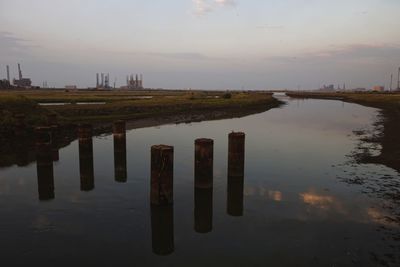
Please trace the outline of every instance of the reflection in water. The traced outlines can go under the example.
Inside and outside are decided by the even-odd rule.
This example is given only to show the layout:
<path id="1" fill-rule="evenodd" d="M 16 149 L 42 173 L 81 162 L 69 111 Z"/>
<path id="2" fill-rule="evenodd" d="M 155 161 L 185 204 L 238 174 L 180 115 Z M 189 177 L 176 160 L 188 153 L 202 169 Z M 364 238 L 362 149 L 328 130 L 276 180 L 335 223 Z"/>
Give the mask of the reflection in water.
<path id="1" fill-rule="evenodd" d="M 115 177 L 115 181 L 120 182 L 126 182 L 127 180 L 127 169 L 126 148 L 126 139 L 125 135 L 122 136 L 114 135 L 114 159 Z"/>
<path id="2" fill-rule="evenodd" d="M 194 228 L 197 233 L 206 233 L 211 232 L 212 228 L 213 200 L 213 152 L 214 141 L 211 139 L 206 139 L 203 138 L 195 140 L 195 172 L 194 209 Z"/>
<path id="3" fill-rule="evenodd" d="M 244 187 L 244 177 L 228 177 L 227 208 L 227 213 L 232 216 L 243 216 L 243 199 L 244 193 L 243 195 Z"/>
<path id="4" fill-rule="evenodd" d="M 91 125 L 81 125 L 78 130 L 79 140 L 79 153 L 80 175 L 80 183 L 81 191 L 90 191 L 94 189 L 94 178 L 93 155 L 93 148 L 92 133 L 92 129 Z"/>
<path id="5" fill-rule="evenodd" d="M 43 201 L 50 200 L 55 198 L 54 187 L 53 161 L 52 156 L 52 149 L 50 133 L 48 128 L 43 127 L 36 129 L 36 133 L 37 167 L 38 191 L 39 195 L 39 200 Z"/>
<path id="6" fill-rule="evenodd" d="M 194 205 L 195 203 L 194 213 L 195 219 L 195 223 L 194 227 L 196 232 L 201 233 L 207 233 L 212 231 L 212 226 L 213 204 L 213 187 L 209 188 L 195 188 L 195 200 Z"/>
<path id="7" fill-rule="evenodd" d="M 244 133 L 235 133 L 233 132 L 229 134 L 228 155 L 228 162 L 227 201 L 227 213 L 232 216 L 243 216 L 243 207 L 244 185 L 244 177 L 245 137 Z"/>
<path id="8" fill-rule="evenodd" d="M 168 255 L 174 253 L 174 232 L 173 209 L 173 205 L 158 206 L 151 204 L 151 218 L 152 240 L 152 249 L 155 254 L 160 255 Z"/>

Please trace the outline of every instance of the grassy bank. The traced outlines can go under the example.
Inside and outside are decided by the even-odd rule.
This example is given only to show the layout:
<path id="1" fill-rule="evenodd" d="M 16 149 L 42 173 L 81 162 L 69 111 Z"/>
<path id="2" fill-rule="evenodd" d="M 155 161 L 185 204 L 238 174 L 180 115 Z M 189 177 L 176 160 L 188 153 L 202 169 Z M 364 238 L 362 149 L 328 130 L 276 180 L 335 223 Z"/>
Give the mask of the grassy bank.
<path id="1" fill-rule="evenodd" d="M 118 119 L 131 120 L 189 114 L 203 114 L 224 113 L 225 117 L 241 112 L 255 110 L 260 111 L 279 106 L 280 102 L 267 93 L 256 92 L 246 93 L 241 92 L 235 93 L 200 91 L 89 91 L 85 90 L 68 92 L 63 90 L 43 90 L 13 91 L 0 91 L 0 108 L 1 112 L 0 125 L 2 133 L 11 129 L 17 124 L 16 114 L 24 114 L 26 118 L 26 124 L 31 127 L 46 124 L 47 114 L 53 113 L 57 114 L 58 120 L 61 125 L 84 123 L 102 124 L 111 122 Z M 63 103 L 66 105 L 39 105 L 39 103 Z"/>
<path id="2" fill-rule="evenodd" d="M 400 112 L 400 93 L 382 93 L 362 92 L 358 93 L 336 92 L 291 92 L 286 95 L 295 98 L 305 98 L 322 99 L 326 99 L 341 100 L 347 102 L 360 104 L 366 106 L 371 107 L 388 110 L 389 109 L 393 111 Z"/>

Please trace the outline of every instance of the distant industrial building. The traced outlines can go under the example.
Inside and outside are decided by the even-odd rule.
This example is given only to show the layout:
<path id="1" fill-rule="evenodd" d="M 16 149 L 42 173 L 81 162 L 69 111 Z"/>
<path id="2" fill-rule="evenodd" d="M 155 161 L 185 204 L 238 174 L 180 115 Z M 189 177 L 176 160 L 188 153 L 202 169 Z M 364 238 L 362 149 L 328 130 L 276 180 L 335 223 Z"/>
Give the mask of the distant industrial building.
<path id="1" fill-rule="evenodd" d="M 109 74 L 100 73 L 102 74 L 96 73 L 96 88 L 99 89 L 107 89 L 111 88 L 110 85 L 110 81 L 109 76 L 110 78 Z M 100 75 L 101 77 L 101 82 L 100 79 Z"/>
<path id="2" fill-rule="evenodd" d="M 129 77 L 128 75 L 126 80 L 127 84 L 126 87 L 129 89 L 143 89 L 143 78 L 142 74 L 140 74 L 140 78 L 139 80 L 139 75 L 137 74 L 134 76 L 132 73 Z"/>
<path id="3" fill-rule="evenodd" d="M 22 72 L 21 69 L 19 62 L 18 65 L 18 69 L 19 79 L 13 79 L 13 85 L 17 87 L 26 88 L 30 88 L 32 84 L 31 79 L 29 78 L 23 78 Z M 8 71 L 8 77 L 9 75 L 9 69 Z"/>
<path id="4" fill-rule="evenodd" d="M 373 91 L 378 92 L 382 92 L 386 89 L 385 88 L 384 86 L 374 86 L 372 89 Z"/>
<path id="5" fill-rule="evenodd" d="M 0 79 L 0 89 L 6 89 L 11 88 L 10 79 L 9 71 L 9 67 L 8 65 L 6 66 L 7 78 L 5 79 Z"/>
<path id="6" fill-rule="evenodd" d="M 335 89 L 333 84 L 326 86 L 325 84 L 321 89 L 320 87 L 319 91 L 334 91 Z"/>

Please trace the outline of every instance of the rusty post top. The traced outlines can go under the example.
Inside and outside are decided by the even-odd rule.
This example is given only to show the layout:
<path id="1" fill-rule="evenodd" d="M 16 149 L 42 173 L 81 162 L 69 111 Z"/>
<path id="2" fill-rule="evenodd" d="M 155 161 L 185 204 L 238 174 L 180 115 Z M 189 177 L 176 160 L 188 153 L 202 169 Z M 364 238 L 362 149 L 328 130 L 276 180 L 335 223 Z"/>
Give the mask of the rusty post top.
<path id="1" fill-rule="evenodd" d="M 113 123 L 113 132 L 117 134 L 125 134 L 126 128 L 125 130 L 126 126 L 126 125 L 125 121 L 121 120 L 118 120 Z"/>
<path id="2" fill-rule="evenodd" d="M 203 138 L 198 138 L 200 139 L 196 139 L 195 142 L 196 145 L 213 145 L 214 142 L 213 139 Z"/>
<path id="3" fill-rule="evenodd" d="M 229 135 L 229 137 L 238 138 L 245 137 L 245 133 L 243 132 L 234 132 L 232 131 Z"/>
<path id="4" fill-rule="evenodd" d="M 92 133 L 93 129 L 92 125 L 88 124 L 80 124 L 78 128 L 78 132 L 79 138 L 90 138 L 92 137 Z"/>
<path id="5" fill-rule="evenodd" d="M 172 146 L 160 144 L 161 145 L 153 145 L 151 148 L 151 150 L 169 151 L 173 151 L 174 147 Z"/>

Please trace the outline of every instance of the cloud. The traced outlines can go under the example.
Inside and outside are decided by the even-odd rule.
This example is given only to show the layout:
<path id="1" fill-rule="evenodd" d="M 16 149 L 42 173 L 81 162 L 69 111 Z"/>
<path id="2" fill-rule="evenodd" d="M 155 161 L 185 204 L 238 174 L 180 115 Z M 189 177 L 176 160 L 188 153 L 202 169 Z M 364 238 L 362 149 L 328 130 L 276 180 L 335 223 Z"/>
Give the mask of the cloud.
<path id="1" fill-rule="evenodd" d="M 271 61 L 285 63 L 293 63 L 297 62 L 303 64 L 307 63 L 314 64 L 325 62 L 360 62 L 369 63 L 394 62 L 400 60 L 400 45 L 388 44 L 371 45 L 363 44 L 350 44 L 352 45 L 334 46 L 332 48 L 318 51 L 299 54 L 291 56 L 277 56 L 266 58 L 266 60 Z"/>
<path id="2" fill-rule="evenodd" d="M 234 0 L 193 0 L 194 10 L 194 14 L 200 16 L 204 15 L 213 11 L 218 8 L 225 7 L 232 7 L 236 6 L 236 1 Z"/>
<path id="3" fill-rule="evenodd" d="M 27 57 L 29 54 L 30 49 L 32 48 L 39 47 L 37 46 L 32 44 L 30 40 L 23 39 L 17 37 L 11 33 L 7 32 L 0 32 L 0 57 L 5 60 L 10 58 L 19 57 Z"/>

